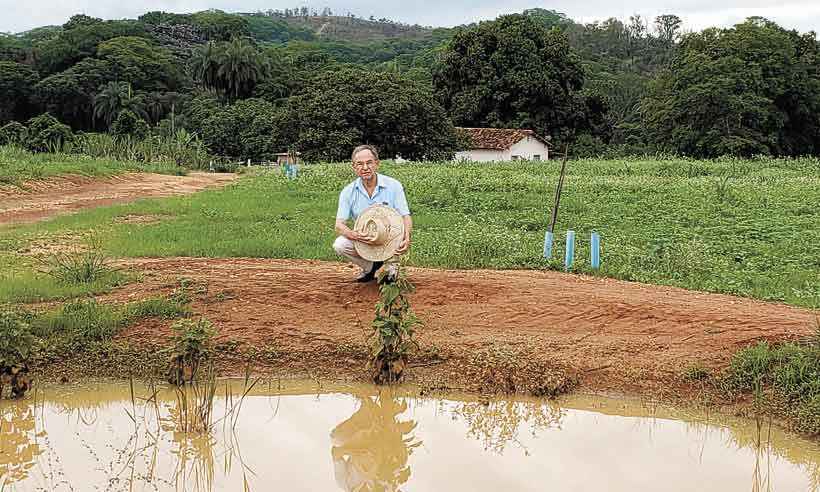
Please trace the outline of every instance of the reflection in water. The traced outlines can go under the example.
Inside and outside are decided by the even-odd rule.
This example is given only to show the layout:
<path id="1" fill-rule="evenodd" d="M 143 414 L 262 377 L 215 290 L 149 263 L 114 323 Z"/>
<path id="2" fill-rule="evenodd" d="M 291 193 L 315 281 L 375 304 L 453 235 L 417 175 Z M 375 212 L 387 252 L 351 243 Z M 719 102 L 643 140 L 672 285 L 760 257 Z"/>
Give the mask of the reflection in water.
<path id="1" fill-rule="evenodd" d="M 454 416 L 462 418 L 468 426 L 468 436 L 480 440 L 485 450 L 491 451 L 502 454 L 507 445 L 512 442 L 523 448 L 518 438 L 519 428 L 523 425 L 529 429 L 534 438 L 539 431 L 551 428 L 560 428 L 560 423 L 564 413 L 560 407 L 554 406 L 551 402 L 533 401 L 482 401 L 478 402 L 462 402 L 453 409 Z"/>
<path id="2" fill-rule="evenodd" d="M 375 399 L 368 396 L 359 396 L 360 405 L 358 409 L 351 417 L 337 425 L 331 433 L 332 447 L 331 451 L 334 464 L 334 473 L 338 485 L 347 492 L 396 492 L 410 477 L 410 470 L 408 460 L 414 448 L 419 446 L 422 442 L 415 442 L 412 433 L 417 424 L 412 420 L 399 421 L 398 416 L 406 410 L 408 406 L 405 400 L 394 398 L 383 391 Z"/>
<path id="3" fill-rule="evenodd" d="M 30 470 L 35 464 L 35 460 L 43 451 L 37 441 L 37 437 L 45 437 L 45 432 L 36 432 L 35 410 L 33 406 L 23 402 L 0 402 L 0 491 L 4 485 L 26 479 Z"/>
<path id="4" fill-rule="evenodd" d="M 173 390 L 139 386 L 132 398 L 127 385 L 63 387 L 48 391 L 48 397 L 34 409 L 32 401 L 0 402 L 0 491 L 29 490 L 69 491 L 102 490 L 212 491 L 267 490 L 371 492 L 398 492 L 402 490 L 541 490 L 547 469 L 552 490 L 635 491 L 661 489 L 677 492 L 772 491 L 817 491 L 820 447 L 817 443 L 790 435 L 772 425 L 725 417 L 688 413 L 639 401 L 577 396 L 549 402 L 539 399 L 479 400 L 473 395 L 448 395 L 443 399 L 421 398 L 410 388 L 379 389 L 369 385 L 317 388 L 314 382 L 293 382 L 275 387 L 250 387 L 239 381 L 214 402 L 214 423 L 210 433 L 186 432 L 185 413 L 197 400 L 180 399 Z M 244 406 L 230 396 L 247 392 Z M 424 436 L 424 452 L 420 452 L 420 435 Z"/>

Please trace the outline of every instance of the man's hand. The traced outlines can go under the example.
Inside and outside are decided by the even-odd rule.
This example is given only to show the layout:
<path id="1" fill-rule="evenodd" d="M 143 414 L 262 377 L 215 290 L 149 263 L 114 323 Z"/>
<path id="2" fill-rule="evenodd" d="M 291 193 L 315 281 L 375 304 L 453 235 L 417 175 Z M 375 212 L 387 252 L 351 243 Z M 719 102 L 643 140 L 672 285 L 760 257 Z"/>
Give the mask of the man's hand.
<path id="1" fill-rule="evenodd" d="M 344 236 L 350 240 L 360 242 L 366 244 L 374 244 L 375 239 L 368 236 L 360 233 L 354 230 L 350 230 L 350 232 Z"/>
<path id="2" fill-rule="evenodd" d="M 402 242 L 396 251 L 396 254 L 399 255 L 403 254 L 409 250 L 411 243 L 411 239 L 409 235 L 405 235 L 405 236 Z"/>

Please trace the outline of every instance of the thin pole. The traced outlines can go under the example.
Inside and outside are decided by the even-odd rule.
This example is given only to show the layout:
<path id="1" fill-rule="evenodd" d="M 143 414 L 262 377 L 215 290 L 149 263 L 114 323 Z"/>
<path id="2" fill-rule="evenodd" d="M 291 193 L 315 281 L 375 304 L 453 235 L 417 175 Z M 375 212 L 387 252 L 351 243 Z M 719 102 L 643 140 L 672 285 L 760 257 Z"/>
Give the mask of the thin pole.
<path id="1" fill-rule="evenodd" d="M 557 185 L 555 197 L 555 201 L 548 230 L 548 232 L 553 233 L 557 219 L 558 212 L 565 173 L 568 154 L 568 144 L 566 144 L 559 178 Z"/>

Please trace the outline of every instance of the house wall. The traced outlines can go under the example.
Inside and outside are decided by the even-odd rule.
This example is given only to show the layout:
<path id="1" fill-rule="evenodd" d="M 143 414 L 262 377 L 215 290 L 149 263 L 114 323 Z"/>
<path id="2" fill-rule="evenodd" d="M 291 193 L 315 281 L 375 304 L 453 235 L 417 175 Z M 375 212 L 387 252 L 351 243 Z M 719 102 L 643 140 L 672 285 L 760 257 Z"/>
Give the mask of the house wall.
<path id="1" fill-rule="evenodd" d="M 547 146 L 535 138 L 529 137 L 523 139 L 511 147 L 507 152 L 508 160 L 512 160 L 512 156 L 519 156 L 523 159 L 532 160 L 534 155 L 539 155 L 541 160 L 549 160 L 549 150 Z"/>
<path id="2" fill-rule="evenodd" d="M 457 152 L 455 158 L 457 160 L 463 160 L 477 162 L 488 162 L 505 160 L 505 152 L 496 150 L 473 149 L 473 150 Z"/>
<path id="3" fill-rule="evenodd" d="M 513 160 L 513 156 L 520 156 L 521 159 L 532 160 L 534 155 L 539 155 L 541 160 L 549 160 L 549 150 L 547 146 L 535 138 L 527 137 L 506 150 L 494 150 L 476 149 L 465 151 L 457 152 L 455 156 L 456 160 L 464 160 L 477 162 L 509 161 Z"/>

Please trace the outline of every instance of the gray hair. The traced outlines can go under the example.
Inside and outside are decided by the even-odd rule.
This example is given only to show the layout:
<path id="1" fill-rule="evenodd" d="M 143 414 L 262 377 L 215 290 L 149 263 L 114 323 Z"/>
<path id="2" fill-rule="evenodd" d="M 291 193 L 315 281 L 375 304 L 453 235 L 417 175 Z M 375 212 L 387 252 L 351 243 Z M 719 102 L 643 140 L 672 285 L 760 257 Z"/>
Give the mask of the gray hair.
<path id="1" fill-rule="evenodd" d="M 354 149 L 351 155 L 351 160 L 353 160 L 356 154 L 362 151 L 367 150 L 371 151 L 374 157 L 377 161 L 379 160 L 378 151 L 374 146 L 367 144 L 363 145 L 360 145 L 355 148 Z"/>

